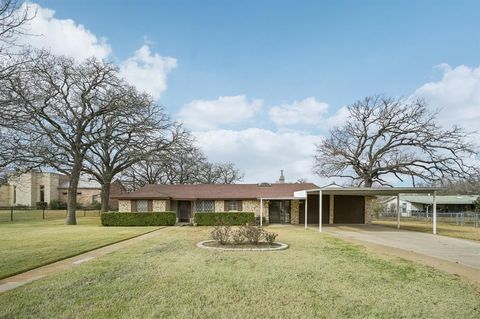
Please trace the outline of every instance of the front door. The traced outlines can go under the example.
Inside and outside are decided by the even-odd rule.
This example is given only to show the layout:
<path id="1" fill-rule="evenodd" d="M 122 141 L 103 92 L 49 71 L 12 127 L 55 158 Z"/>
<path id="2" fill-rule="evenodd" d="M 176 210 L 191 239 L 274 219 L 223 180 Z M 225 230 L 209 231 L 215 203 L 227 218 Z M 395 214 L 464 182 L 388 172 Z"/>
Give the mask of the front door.
<path id="1" fill-rule="evenodd" d="M 291 215 L 290 208 L 290 201 L 288 200 L 270 200 L 269 203 L 269 223 L 276 223 L 289 224 Z"/>
<path id="2" fill-rule="evenodd" d="M 190 222 L 191 214 L 191 202 L 189 201 L 178 201 L 178 205 L 179 221 L 182 222 Z"/>

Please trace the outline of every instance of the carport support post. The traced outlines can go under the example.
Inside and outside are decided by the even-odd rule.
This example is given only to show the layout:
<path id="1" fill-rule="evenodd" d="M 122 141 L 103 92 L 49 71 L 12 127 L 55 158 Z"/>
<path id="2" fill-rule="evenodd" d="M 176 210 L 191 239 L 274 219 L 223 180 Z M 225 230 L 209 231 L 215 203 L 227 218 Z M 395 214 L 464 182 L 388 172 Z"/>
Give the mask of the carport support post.
<path id="1" fill-rule="evenodd" d="M 433 234 L 436 234 L 437 232 L 437 213 L 436 196 L 436 191 L 433 191 L 433 219 L 432 217 L 433 223 Z"/>
<path id="2" fill-rule="evenodd" d="M 400 229 L 400 197 L 398 193 L 397 198 L 396 204 L 397 216 L 397 229 Z"/>
<path id="3" fill-rule="evenodd" d="M 322 232 L 322 192 L 320 189 L 319 194 L 319 232 Z"/>
<path id="4" fill-rule="evenodd" d="M 263 198 L 261 198 L 260 201 L 260 227 L 264 226 L 263 225 Z"/>
<path id="5" fill-rule="evenodd" d="M 304 208 L 305 209 L 304 216 L 305 229 L 307 229 L 308 225 L 307 227 L 307 219 L 308 213 L 307 215 L 308 209 L 308 193 L 306 193 L 305 203 Z"/>

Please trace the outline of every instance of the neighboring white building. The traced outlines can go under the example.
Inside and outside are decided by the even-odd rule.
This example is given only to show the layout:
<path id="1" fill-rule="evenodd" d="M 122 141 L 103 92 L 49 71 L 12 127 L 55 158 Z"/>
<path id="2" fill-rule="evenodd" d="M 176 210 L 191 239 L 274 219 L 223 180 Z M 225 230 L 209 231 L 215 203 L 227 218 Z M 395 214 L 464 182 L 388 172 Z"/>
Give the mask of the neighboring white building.
<path id="1" fill-rule="evenodd" d="M 438 212 L 462 212 L 471 211 L 475 210 L 474 203 L 478 199 L 479 195 L 437 195 L 436 198 Z M 433 196 L 419 195 L 400 195 L 400 208 L 401 216 L 406 217 L 411 216 L 413 212 L 431 212 L 431 208 L 433 203 Z M 386 205 L 387 212 L 396 213 L 397 197 L 389 197 L 382 202 Z"/>

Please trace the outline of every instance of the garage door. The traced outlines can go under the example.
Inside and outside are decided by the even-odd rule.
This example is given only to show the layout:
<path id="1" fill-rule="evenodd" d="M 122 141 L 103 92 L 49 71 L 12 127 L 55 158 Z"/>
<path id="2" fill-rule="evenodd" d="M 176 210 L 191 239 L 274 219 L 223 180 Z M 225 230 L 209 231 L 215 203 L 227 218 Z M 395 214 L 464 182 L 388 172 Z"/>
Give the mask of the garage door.
<path id="1" fill-rule="evenodd" d="M 343 224 L 363 224 L 364 220 L 365 204 L 363 196 L 334 195 L 334 223 Z"/>
<path id="2" fill-rule="evenodd" d="M 319 220 L 319 195 L 308 195 L 308 203 L 307 207 L 308 213 L 308 220 L 307 220 L 309 224 L 318 224 Z M 329 195 L 322 195 L 322 224 L 329 224 Z M 300 207 L 299 223 L 304 225 L 304 204 L 302 200 Z"/>

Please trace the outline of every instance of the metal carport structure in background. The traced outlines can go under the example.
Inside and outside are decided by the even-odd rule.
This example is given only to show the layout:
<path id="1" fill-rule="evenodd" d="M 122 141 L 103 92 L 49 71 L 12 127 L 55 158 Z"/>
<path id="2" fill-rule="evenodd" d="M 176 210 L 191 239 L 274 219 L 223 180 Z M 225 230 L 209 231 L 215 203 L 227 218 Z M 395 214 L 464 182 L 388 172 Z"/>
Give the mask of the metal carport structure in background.
<path id="1" fill-rule="evenodd" d="M 427 194 L 433 197 L 432 212 L 432 230 L 433 234 L 437 234 L 437 216 L 436 193 L 443 188 L 433 187 L 384 187 L 380 188 L 374 187 L 367 188 L 353 187 L 343 187 L 335 185 L 330 185 L 325 187 L 295 192 L 295 197 L 301 199 L 305 199 L 305 215 L 304 217 L 305 229 L 308 229 L 308 195 L 319 195 L 319 232 L 322 232 L 322 199 L 323 195 L 330 195 L 331 198 L 336 195 L 357 196 L 397 196 L 397 228 L 400 228 L 400 208 L 399 202 L 400 194 Z"/>

